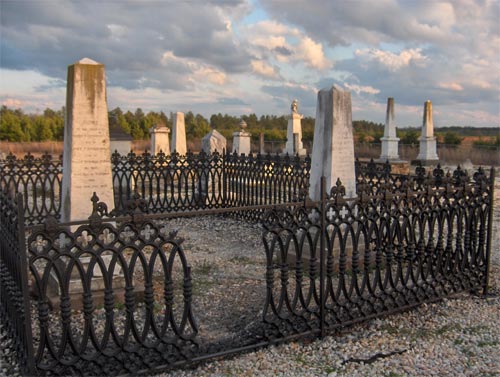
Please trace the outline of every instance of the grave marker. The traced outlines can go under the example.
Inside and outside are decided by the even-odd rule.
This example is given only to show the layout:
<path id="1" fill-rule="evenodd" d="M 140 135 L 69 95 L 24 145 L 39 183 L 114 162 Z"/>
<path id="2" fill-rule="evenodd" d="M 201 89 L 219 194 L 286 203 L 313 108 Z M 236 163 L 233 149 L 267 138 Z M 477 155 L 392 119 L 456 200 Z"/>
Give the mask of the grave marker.
<path id="1" fill-rule="evenodd" d="M 394 108 L 394 98 L 388 98 L 387 102 L 386 119 L 384 131 L 384 136 L 380 139 L 382 144 L 381 147 L 381 153 L 380 160 L 384 161 L 391 160 L 399 160 L 398 147 L 398 143 L 400 139 L 396 137 L 396 126 Z"/>
<path id="2" fill-rule="evenodd" d="M 95 191 L 102 201 L 112 206 L 114 202 L 111 164 L 110 157 L 110 144 L 106 93 L 105 70 L 103 65 L 87 58 L 85 58 L 68 67 L 64 140 L 63 165 L 64 172 L 62 180 L 62 222 L 87 219 L 92 211 L 90 199 Z"/>
<path id="3" fill-rule="evenodd" d="M 172 135 L 171 152 L 176 152 L 181 155 L 186 155 L 187 151 L 186 139 L 185 124 L 185 120 L 184 113 L 180 112 L 175 112 L 172 117 Z"/>
<path id="4" fill-rule="evenodd" d="M 354 150 L 352 123 L 352 109 L 350 92 L 345 91 L 335 86 L 330 89 L 319 90 L 318 96 L 311 167 L 309 194 L 312 200 L 320 200 L 320 176 L 326 176 L 326 187 L 328 191 L 336 184 L 337 179 L 340 179 L 346 190 L 345 198 L 352 198 L 356 196 L 356 186 Z"/>
<path id="5" fill-rule="evenodd" d="M 424 109 L 423 122 L 421 136 L 419 139 L 420 143 L 419 154 L 416 159 L 416 160 L 411 163 L 420 163 L 423 165 L 430 165 L 437 164 L 439 160 L 437 153 L 437 149 L 436 140 L 433 133 L 433 127 L 432 104 L 430 100 L 427 100 L 424 105 Z"/>

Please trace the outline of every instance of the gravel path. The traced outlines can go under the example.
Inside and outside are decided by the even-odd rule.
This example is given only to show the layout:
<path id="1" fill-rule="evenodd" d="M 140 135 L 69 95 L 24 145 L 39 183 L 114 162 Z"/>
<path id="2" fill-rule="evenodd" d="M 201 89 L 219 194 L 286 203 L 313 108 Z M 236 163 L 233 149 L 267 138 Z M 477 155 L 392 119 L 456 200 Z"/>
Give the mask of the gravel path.
<path id="1" fill-rule="evenodd" d="M 179 370 L 157 376 L 404 376 L 460 375 L 475 376 L 500 376 L 500 178 L 497 178 L 495 197 L 495 214 L 492 253 L 491 286 L 490 295 L 486 298 L 465 294 L 453 299 L 447 299 L 435 304 L 422 305 L 414 310 L 353 326 L 334 336 L 329 336 L 321 340 L 294 342 L 271 347 L 225 360 L 219 360 L 202 364 L 195 370 Z M 179 235 L 187 240 L 183 245 L 193 270 L 193 282 L 200 281 L 200 286 L 194 286 L 194 306 L 200 329 L 200 335 L 209 339 L 222 337 L 236 328 L 239 321 L 245 323 L 259 318 L 260 301 L 265 285 L 260 266 L 266 265 L 262 253 L 250 252 L 260 249 L 260 227 L 227 219 L 214 222 L 201 219 L 174 219 L 174 226 L 179 229 Z M 0 376 L 19 376 L 13 356 L 13 349 L 4 329 L 0 327 Z M 231 300 L 230 306 L 244 310 L 250 300 L 255 303 L 252 313 L 233 311 L 212 304 L 223 295 L 220 286 L 232 287 L 231 291 L 236 292 L 244 286 L 248 296 L 227 295 L 226 299 Z M 227 235 L 232 235 L 230 243 L 225 241 Z M 235 232 L 241 235 L 237 240 L 234 236 Z M 241 250 L 246 244 L 250 250 Z"/>

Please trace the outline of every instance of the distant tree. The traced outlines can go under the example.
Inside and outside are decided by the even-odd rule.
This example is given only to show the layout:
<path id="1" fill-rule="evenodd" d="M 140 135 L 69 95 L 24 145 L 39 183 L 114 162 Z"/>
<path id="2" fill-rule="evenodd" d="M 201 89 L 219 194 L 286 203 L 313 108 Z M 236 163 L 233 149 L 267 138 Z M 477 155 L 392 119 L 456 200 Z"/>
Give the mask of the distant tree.
<path id="1" fill-rule="evenodd" d="M 415 145 L 419 143 L 419 134 L 416 130 L 410 129 L 402 131 L 398 130 L 398 134 L 400 139 L 400 143 L 402 144 Z"/>
<path id="2" fill-rule="evenodd" d="M 463 137 L 460 137 L 456 132 L 448 131 L 442 137 L 443 144 L 456 146 L 460 145 L 463 140 Z"/>

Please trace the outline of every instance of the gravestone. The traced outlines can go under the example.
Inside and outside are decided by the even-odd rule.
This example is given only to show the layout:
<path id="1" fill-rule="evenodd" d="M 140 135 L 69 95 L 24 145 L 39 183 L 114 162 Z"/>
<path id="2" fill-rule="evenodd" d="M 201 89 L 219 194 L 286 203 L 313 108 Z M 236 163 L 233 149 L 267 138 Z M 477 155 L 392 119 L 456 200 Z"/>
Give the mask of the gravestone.
<path id="1" fill-rule="evenodd" d="M 297 100 L 293 100 L 291 107 L 291 113 L 288 117 L 287 136 L 287 140 L 285 148 L 285 153 L 288 153 L 290 155 L 296 155 L 303 156 L 307 154 L 306 150 L 303 148 L 302 137 L 302 132 L 301 121 L 304 116 L 298 113 L 298 104 Z M 297 145 L 295 144 L 294 135 L 298 135 L 298 141 Z"/>
<path id="2" fill-rule="evenodd" d="M 396 137 L 396 127 L 394 107 L 394 98 L 388 98 L 387 103 L 386 119 L 384 131 L 384 136 L 380 139 L 382 144 L 381 147 L 381 153 L 380 160 L 384 161 L 399 160 L 398 145 L 400 139 Z"/>
<path id="3" fill-rule="evenodd" d="M 170 150 L 169 143 L 169 135 L 170 131 L 169 128 L 161 124 L 157 124 L 157 125 L 149 129 L 150 135 L 150 143 L 151 141 L 150 154 L 155 155 L 161 151 L 168 154 Z"/>
<path id="4" fill-rule="evenodd" d="M 261 154 L 265 154 L 265 146 L 264 133 L 260 133 L 259 136 L 259 153 Z"/>
<path id="5" fill-rule="evenodd" d="M 436 139 L 434 136 L 433 131 L 434 127 L 433 127 L 432 104 L 430 100 L 427 100 L 424 105 L 424 109 L 423 122 L 421 136 L 419 139 L 420 143 L 419 149 L 419 153 L 416 160 L 412 161 L 412 164 L 433 165 L 437 164 L 439 160 L 437 153 L 437 148 Z"/>
<path id="6" fill-rule="evenodd" d="M 175 112 L 172 117 L 172 133 L 171 152 L 177 151 L 176 152 L 181 155 L 186 155 L 187 151 L 186 139 L 185 124 L 185 120 L 184 113 L 180 112 Z"/>
<path id="7" fill-rule="evenodd" d="M 352 120 L 351 92 L 345 91 L 335 86 L 330 89 L 324 89 L 319 91 L 318 95 L 311 167 L 309 194 L 312 200 L 320 200 L 320 176 L 326 176 L 326 188 L 328 192 L 336 183 L 337 179 L 340 179 L 346 190 L 345 198 L 352 198 L 356 196 L 356 188 L 355 165 Z"/>
<path id="8" fill-rule="evenodd" d="M 87 58 L 85 58 L 68 67 L 64 138 L 62 193 L 62 222 L 88 219 L 92 212 L 92 207 L 90 199 L 95 191 L 100 201 L 113 207 L 114 203 L 113 183 L 110 153 L 110 142 L 104 65 Z M 68 293 L 72 301 L 72 308 L 81 308 L 83 287 L 78 274 L 72 274 L 69 282 Z M 103 278 L 99 274 L 98 267 L 94 267 L 94 277 L 92 281 L 92 293 L 96 303 L 104 297 L 104 287 Z M 125 281 L 121 269 L 116 268 L 113 275 L 113 289 L 118 301 L 124 294 Z M 58 302 L 61 293 L 57 287 L 57 279 L 51 272 L 48 285 L 57 288 L 47 292 L 50 303 Z M 107 269 L 111 260 L 111 256 L 102 255 Z M 90 258 L 82 257 L 79 262 L 85 265 L 89 263 Z M 62 268 L 66 268 L 63 261 L 59 259 L 56 263 Z"/>
<path id="9" fill-rule="evenodd" d="M 92 211 L 90 199 L 95 191 L 101 201 L 113 206 L 113 190 L 107 103 L 106 102 L 105 66 L 86 57 L 78 62 L 68 67 L 64 137 L 62 192 L 62 222 L 87 219 Z"/>
<path id="10" fill-rule="evenodd" d="M 251 134 L 245 131 L 247 126 L 246 121 L 242 120 L 239 125 L 241 130 L 233 133 L 233 151 L 240 155 L 241 153 L 246 155 L 250 154 L 251 150 Z"/>
<path id="11" fill-rule="evenodd" d="M 205 153 L 210 154 L 215 152 L 222 153 L 226 150 L 227 142 L 226 138 L 216 130 L 212 129 L 211 131 L 202 138 L 202 149 Z"/>

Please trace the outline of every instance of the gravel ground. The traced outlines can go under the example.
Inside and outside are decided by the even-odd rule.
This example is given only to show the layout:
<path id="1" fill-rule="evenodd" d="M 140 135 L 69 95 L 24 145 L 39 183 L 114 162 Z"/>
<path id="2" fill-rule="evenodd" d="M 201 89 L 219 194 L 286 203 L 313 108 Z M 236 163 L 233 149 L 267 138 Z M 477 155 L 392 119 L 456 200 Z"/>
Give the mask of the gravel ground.
<path id="1" fill-rule="evenodd" d="M 466 294 L 434 304 L 423 305 L 413 310 L 349 327 L 339 334 L 319 340 L 295 342 L 274 346 L 228 359 L 201 364 L 196 370 L 179 370 L 157 376 L 328 376 L 347 375 L 352 376 L 449 375 L 500 376 L 500 179 L 497 178 L 495 197 L 495 215 L 492 251 L 491 294 L 485 298 Z M 259 227 L 229 219 L 210 221 L 202 219 L 179 219 L 172 222 L 173 227 L 179 229 L 179 236 L 186 239 L 183 246 L 193 271 L 193 306 L 200 327 L 199 338 L 210 340 L 223 338 L 260 318 L 261 303 L 265 288 L 262 266 L 265 266 L 264 253 L 254 251 L 262 249 Z M 4 329 L 0 327 L 0 376 L 17 376 L 18 372 L 14 359 L 14 351 Z M 226 306 L 213 304 L 223 297 Z M 232 294 L 244 290 L 246 294 Z M 235 233 L 241 235 L 235 240 Z"/>

